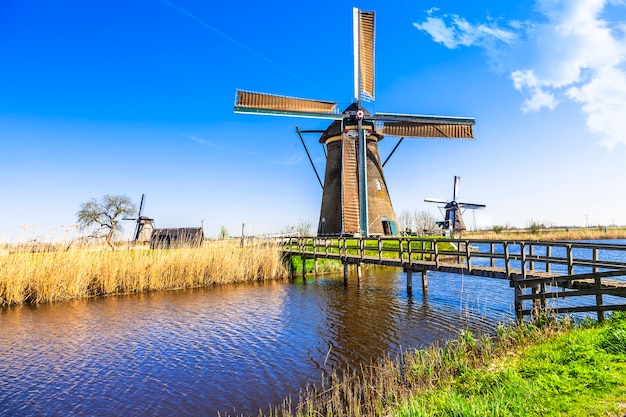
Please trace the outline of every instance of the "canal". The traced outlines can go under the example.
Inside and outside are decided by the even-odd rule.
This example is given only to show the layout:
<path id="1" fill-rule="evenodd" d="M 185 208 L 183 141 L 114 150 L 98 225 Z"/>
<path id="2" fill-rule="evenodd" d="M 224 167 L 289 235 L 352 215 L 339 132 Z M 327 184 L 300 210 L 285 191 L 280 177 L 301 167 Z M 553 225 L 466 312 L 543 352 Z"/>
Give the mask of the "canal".
<path id="1" fill-rule="evenodd" d="M 367 267 L 359 287 L 353 275 L 345 288 L 341 275 L 284 283 L 277 282 L 229 285 L 212 288 L 152 293 L 79 300 L 40 306 L 22 306 L 0 309 L 0 416 L 62 416 L 75 415 L 108 416 L 247 414 L 255 415 L 306 385 L 320 380 L 321 375 L 335 367 L 353 366 L 397 354 L 402 350 L 423 347 L 454 337 L 460 330 L 468 328 L 478 332 L 491 332 L 497 323 L 513 320 L 512 291 L 507 281 L 441 273 L 429 273 L 429 293 L 425 296 L 417 280 L 411 298 L 406 294 L 406 275 L 398 269 Z"/>

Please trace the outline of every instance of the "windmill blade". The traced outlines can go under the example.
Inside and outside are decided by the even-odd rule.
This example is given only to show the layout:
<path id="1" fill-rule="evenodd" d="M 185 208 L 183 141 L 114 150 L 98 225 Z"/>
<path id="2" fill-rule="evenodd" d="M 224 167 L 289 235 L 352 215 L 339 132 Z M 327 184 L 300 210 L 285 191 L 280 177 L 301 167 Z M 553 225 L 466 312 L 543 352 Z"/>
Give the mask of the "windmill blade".
<path id="1" fill-rule="evenodd" d="M 453 197 L 453 201 L 457 202 L 456 201 L 458 196 L 460 181 L 460 177 L 456 176 L 454 176 L 454 182 Z"/>
<path id="2" fill-rule="evenodd" d="M 354 94 L 357 101 L 363 100 L 368 101 L 374 100 L 375 59 L 374 43 L 375 45 L 375 13 L 372 11 L 362 11 L 357 8 L 353 8 L 353 26 L 354 48 Z"/>
<path id="3" fill-rule="evenodd" d="M 482 209 L 486 208 L 486 205 L 482 204 L 467 203 L 463 203 L 459 202 L 458 205 L 463 208 L 468 209 L 476 210 L 477 209 Z"/>
<path id="4" fill-rule="evenodd" d="M 443 116 L 414 115 L 408 114 L 376 113 L 374 116 L 366 118 L 383 124 L 381 131 L 384 135 L 401 137 L 430 138 L 469 139 L 474 138 L 473 126 L 475 125 L 475 118 Z"/>
<path id="5" fill-rule="evenodd" d="M 140 232 L 140 224 L 138 221 L 135 228 L 134 237 L 133 241 L 136 242 L 138 240 Z"/>
<path id="6" fill-rule="evenodd" d="M 237 90 L 234 109 L 235 113 L 252 113 L 269 115 L 290 116 L 339 120 L 343 119 L 345 116 L 341 115 L 335 102 L 305 99 L 278 95 L 263 93 Z"/>
<path id="7" fill-rule="evenodd" d="M 138 213 L 138 217 L 139 219 L 142 215 L 142 213 L 143 207 L 145 194 L 142 194 L 141 201 L 140 200 L 140 205 Z"/>
<path id="8" fill-rule="evenodd" d="M 425 202 L 429 202 L 442 204 L 446 204 L 450 201 L 439 199 L 429 198 L 425 198 L 424 200 Z"/>

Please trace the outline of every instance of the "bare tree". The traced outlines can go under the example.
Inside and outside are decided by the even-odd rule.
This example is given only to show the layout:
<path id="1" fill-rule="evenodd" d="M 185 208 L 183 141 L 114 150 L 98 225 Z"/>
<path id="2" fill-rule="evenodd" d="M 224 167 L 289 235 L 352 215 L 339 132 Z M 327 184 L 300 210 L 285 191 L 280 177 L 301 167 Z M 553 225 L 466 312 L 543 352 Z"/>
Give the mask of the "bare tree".
<path id="1" fill-rule="evenodd" d="M 437 229 L 437 225 L 436 224 L 437 220 L 430 212 L 426 211 L 420 211 L 415 213 L 415 225 L 418 232 L 426 231 L 431 232 Z"/>
<path id="2" fill-rule="evenodd" d="M 436 229 L 436 219 L 430 212 L 415 210 L 412 212 L 405 210 L 396 217 L 399 230 L 403 232 L 412 233 L 417 233 L 419 234 L 425 231 L 431 232 Z"/>
<path id="3" fill-rule="evenodd" d="M 81 230 L 85 230 L 94 227 L 95 229 L 91 237 L 101 238 L 103 237 L 112 250 L 116 249 L 113 242 L 115 236 L 123 230 L 122 226 L 119 222 L 123 216 L 134 216 L 137 210 L 136 207 L 129 198 L 123 195 L 110 195 L 108 194 L 102 197 L 100 201 L 94 198 L 87 202 L 81 204 L 80 209 L 77 213 L 78 222 Z"/>
<path id="4" fill-rule="evenodd" d="M 398 224 L 398 230 L 402 232 L 412 232 L 416 230 L 413 223 L 413 215 L 407 210 L 403 210 L 400 214 L 396 216 L 397 226 Z"/>
<path id="5" fill-rule="evenodd" d="M 288 234 L 296 234 L 299 236 L 312 236 L 313 234 L 312 229 L 313 231 L 313 225 L 312 221 L 304 219 L 299 219 L 295 225 L 288 224 L 283 227 L 283 233 Z"/>

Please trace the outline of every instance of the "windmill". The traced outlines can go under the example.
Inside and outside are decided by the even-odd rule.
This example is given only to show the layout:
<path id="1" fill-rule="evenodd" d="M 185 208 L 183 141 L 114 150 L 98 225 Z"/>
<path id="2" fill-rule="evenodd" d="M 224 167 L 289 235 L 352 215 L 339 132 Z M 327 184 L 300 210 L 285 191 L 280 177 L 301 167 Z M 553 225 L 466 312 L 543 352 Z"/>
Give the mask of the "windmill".
<path id="1" fill-rule="evenodd" d="M 132 220 L 137 222 L 133 236 L 133 243 L 142 242 L 149 242 L 154 228 L 154 219 L 150 218 L 146 216 L 142 216 L 145 194 L 142 194 L 140 205 L 137 218 L 123 218 L 123 220 Z"/>
<path id="2" fill-rule="evenodd" d="M 445 204 L 443 208 L 445 210 L 444 221 L 440 222 L 437 222 L 447 234 L 451 233 L 453 237 L 455 233 L 464 231 L 466 228 L 461 214 L 467 209 L 473 210 L 486 208 L 485 204 L 466 203 L 458 202 L 457 200 L 460 182 L 460 177 L 454 176 L 454 182 L 453 197 L 451 201 L 429 198 L 425 198 L 424 202 L 430 202 L 434 203 Z"/>
<path id="3" fill-rule="evenodd" d="M 319 140 L 326 148 L 326 168 L 318 234 L 367 236 L 371 234 L 397 235 L 394 213 L 384 177 L 377 144 L 385 135 L 399 137 L 399 143 L 405 138 L 437 138 L 466 139 L 473 138 L 474 118 L 469 118 L 383 113 L 370 114 L 363 106 L 363 101 L 369 102 L 374 100 L 374 41 L 375 35 L 374 12 L 353 8 L 354 69 L 354 102 L 341 113 L 336 102 L 314 100 L 248 91 L 237 90 L 234 109 L 235 113 L 246 113 L 334 120 L 325 131 L 301 131 L 296 127 L 298 133 L 322 133 Z"/>

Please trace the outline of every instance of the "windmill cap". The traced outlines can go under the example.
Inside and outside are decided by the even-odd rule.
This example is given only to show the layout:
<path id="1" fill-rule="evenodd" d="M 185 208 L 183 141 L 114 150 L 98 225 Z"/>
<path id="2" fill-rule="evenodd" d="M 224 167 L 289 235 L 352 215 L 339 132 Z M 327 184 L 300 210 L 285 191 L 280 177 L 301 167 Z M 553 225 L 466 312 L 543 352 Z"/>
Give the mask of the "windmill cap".
<path id="1" fill-rule="evenodd" d="M 329 139 L 341 135 L 343 131 L 343 120 L 334 120 L 329 126 L 320 137 L 319 142 L 324 144 Z M 344 120 L 349 119 L 349 115 L 356 113 L 359 109 L 359 108 L 357 103 L 352 103 L 341 113 L 347 116 Z M 374 128 L 370 136 L 375 136 L 377 140 L 381 140 L 384 136 L 377 132 L 373 121 L 365 121 L 364 124 L 366 126 L 370 125 Z M 366 118 L 371 115 L 367 109 L 363 108 L 359 110 L 363 111 L 364 116 L 365 120 Z"/>

